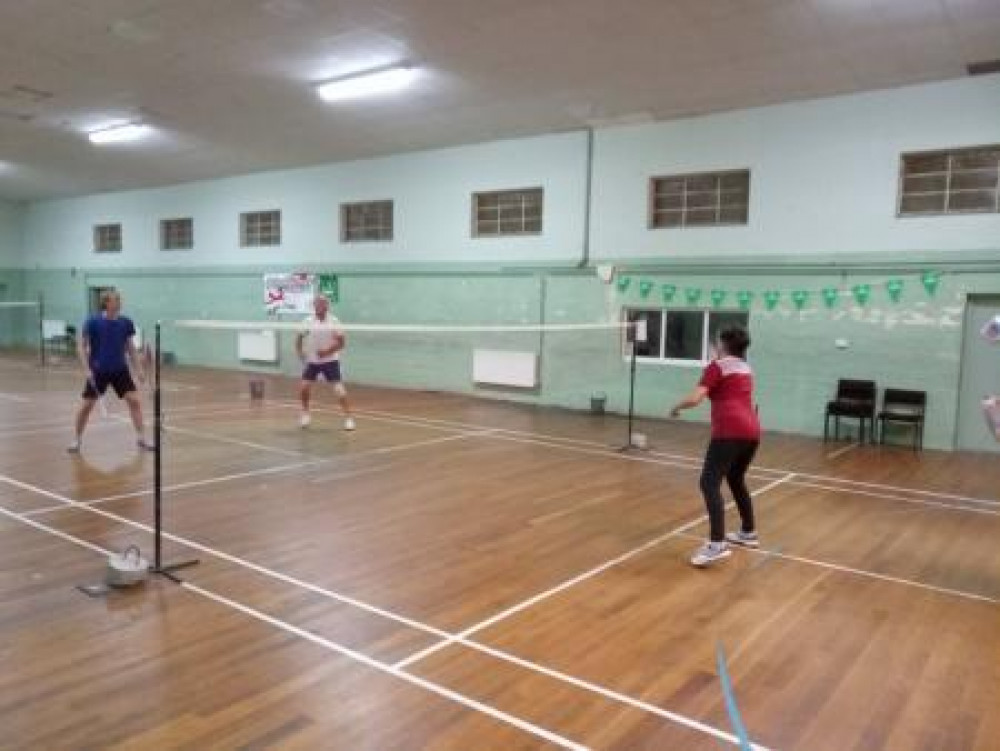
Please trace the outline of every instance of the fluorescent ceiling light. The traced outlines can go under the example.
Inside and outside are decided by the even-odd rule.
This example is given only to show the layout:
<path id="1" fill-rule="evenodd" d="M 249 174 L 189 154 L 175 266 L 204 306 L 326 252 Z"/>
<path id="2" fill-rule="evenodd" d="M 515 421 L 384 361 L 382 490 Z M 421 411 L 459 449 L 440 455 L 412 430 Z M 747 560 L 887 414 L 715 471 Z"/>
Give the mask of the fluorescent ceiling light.
<path id="1" fill-rule="evenodd" d="M 316 85 L 317 94 L 326 101 L 337 101 L 393 92 L 404 88 L 410 84 L 416 75 L 416 70 L 408 65 L 401 65 L 355 74 Z"/>
<path id="2" fill-rule="evenodd" d="M 130 123 L 91 131 L 87 134 L 90 141 L 95 144 L 110 144 L 136 141 L 148 135 L 152 130 L 150 126 L 139 123 Z"/>

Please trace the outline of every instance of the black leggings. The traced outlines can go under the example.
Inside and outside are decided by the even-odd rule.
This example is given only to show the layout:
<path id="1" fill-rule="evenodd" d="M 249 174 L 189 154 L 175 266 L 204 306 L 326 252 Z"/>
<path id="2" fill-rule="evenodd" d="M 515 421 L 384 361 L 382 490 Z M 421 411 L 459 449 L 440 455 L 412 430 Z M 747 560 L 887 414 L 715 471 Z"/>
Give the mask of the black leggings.
<path id="1" fill-rule="evenodd" d="M 725 540 L 725 505 L 721 493 L 722 479 L 726 479 L 739 511 L 744 532 L 755 532 L 755 523 L 751 497 L 745 482 L 745 475 L 753 459 L 759 444 L 753 440 L 731 439 L 712 439 L 709 443 L 700 480 L 700 487 L 704 497 L 710 522 L 710 539 L 717 542 Z"/>

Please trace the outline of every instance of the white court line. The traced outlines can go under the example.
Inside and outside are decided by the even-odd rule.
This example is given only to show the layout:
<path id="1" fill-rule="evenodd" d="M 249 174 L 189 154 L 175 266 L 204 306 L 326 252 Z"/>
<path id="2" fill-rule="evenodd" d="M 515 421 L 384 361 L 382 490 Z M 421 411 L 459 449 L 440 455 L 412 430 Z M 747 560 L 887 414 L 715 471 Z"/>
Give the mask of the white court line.
<path id="1" fill-rule="evenodd" d="M 162 492 L 170 492 L 271 474 L 277 474 L 297 469 L 353 460 L 354 458 L 391 453 L 484 435 L 489 435 L 491 431 L 477 431 L 444 436 L 385 447 L 380 447 L 323 459 L 317 459 L 204 479 L 185 482 L 163 487 Z M 135 491 L 122 493 L 84 501 L 77 501 L 80 505 L 89 507 L 117 500 L 154 494 L 154 489 L 141 489 Z M 367 469 L 354 468 L 332 473 L 316 479 L 310 482 L 327 481 L 333 479 L 344 479 L 362 474 L 385 470 L 384 465 Z M 22 512 L 27 516 L 43 515 L 65 509 L 65 503 Z"/>
<path id="2" fill-rule="evenodd" d="M 977 504 L 1000 506 L 1000 500 L 979 498 L 930 490 L 853 480 L 832 475 L 809 473 L 798 470 L 754 466 L 750 476 L 760 473 L 779 474 L 794 472 L 797 477 L 884 490 L 909 493 Z M 359 410 L 359 415 L 391 417 L 410 422 L 448 425 L 470 429 L 484 426 L 460 421 L 442 420 L 382 411 L 368 410 Z M 596 441 L 590 441 L 549 434 L 501 428 L 497 428 L 498 433 L 506 433 L 533 437 L 539 440 L 586 445 L 607 449 L 607 445 Z M 650 456 L 662 456 L 677 460 L 701 463 L 704 457 L 651 451 L 646 453 Z M 608 455 L 618 456 L 623 459 L 635 459 L 630 455 L 608 451 Z"/>
<path id="3" fill-rule="evenodd" d="M 182 580 L 180 588 L 285 631 L 366 666 L 404 681 L 465 707 L 481 713 L 566 749 L 574 751 L 588 751 L 588 747 L 573 741 L 538 725 L 433 682 L 408 673 L 326 638 L 276 618 L 207 589 Z M 0 513 L 33 528 L 108 557 L 112 552 L 87 541 L 25 517 L 0 506 Z"/>
<path id="4" fill-rule="evenodd" d="M 163 487 L 162 492 L 169 492 L 259 476 L 284 472 L 328 462 L 328 458 L 299 462 L 209 478 L 205 479 L 180 483 Z M 82 505 L 91 506 L 124 499 L 150 495 L 154 494 L 154 489 L 141 489 L 78 502 Z M 41 515 L 65 509 L 67 505 L 59 504 L 23 512 L 22 515 L 29 517 Z"/>
<path id="5" fill-rule="evenodd" d="M 618 458 L 624 460 L 700 469 L 703 458 L 694 456 L 651 451 L 642 456 L 620 453 L 599 442 L 568 438 L 547 434 L 496 428 L 496 437 L 511 436 L 507 439 L 512 441 L 514 436 L 531 436 L 524 441 L 569 450 L 583 451 L 575 446 L 566 444 L 577 444 L 581 446 L 593 446 L 594 450 L 582 452 Z M 800 478 L 855 487 L 860 487 L 907 493 L 974 504 L 1000 507 L 1000 500 L 979 498 L 954 494 L 879 483 L 872 483 L 841 478 L 831 475 L 814 474 L 805 472 L 754 466 L 748 474 L 751 478 L 766 479 L 762 473 L 769 475 L 792 472 L 797 476 L 793 483 L 806 485 Z M 426 418 L 412 417 L 380 417 L 392 413 L 357 411 L 372 420 L 376 414 L 383 420 L 395 419 L 407 424 L 420 424 Z M 435 424 L 463 426 L 469 429 L 476 427 L 475 423 L 455 421 L 428 420 Z M 873 497 L 883 497 L 900 501 L 899 496 L 884 496 L 872 493 L 865 493 Z M 849 492 L 847 488 L 826 488 L 838 492 Z M 654 458 L 658 456 L 669 457 L 671 461 L 661 461 Z"/>
<path id="6" fill-rule="evenodd" d="M 733 545 L 733 549 L 740 549 L 748 553 L 797 562 L 811 566 L 858 576 L 921 589 L 941 594 L 993 604 L 1000 604 L 1000 599 L 956 589 L 933 585 L 910 579 L 888 575 L 840 564 L 790 554 L 778 549 L 771 550 L 763 548 L 756 549 Z M 685 532 L 682 536 L 693 539 L 702 539 Z"/>
<path id="7" fill-rule="evenodd" d="M 106 549 L 44 524 L 25 517 L 21 514 L 12 511 L 0 505 L 0 513 L 10 518 L 20 522 L 39 531 L 45 532 L 64 540 L 83 547 L 106 556 L 111 555 L 112 551 Z"/>
<path id="8" fill-rule="evenodd" d="M 701 471 L 701 461 L 678 461 L 653 458 L 647 455 L 624 454 L 605 448 L 587 448 L 581 445 L 571 445 L 549 440 L 545 438 L 524 438 L 503 429 L 495 429 L 493 437 L 499 440 L 539 445 L 572 452 L 636 462 Z M 849 485 L 845 486 L 827 485 L 800 479 L 813 476 L 793 472 L 794 478 L 788 482 L 793 485 L 849 495 L 859 495 L 957 511 L 1000 516 L 1000 511 L 996 511 L 951 503 L 936 502 L 917 498 L 909 498 L 884 492 L 873 492 Z M 992 505 L 996 502 L 966 498 L 965 502 Z M 747 475 L 754 479 L 765 479 L 752 470 Z M 392 421 L 396 418 L 370 417 L 366 418 Z M 400 420 L 406 424 L 411 424 L 404 420 Z M 945 493 L 942 497 L 948 497 Z"/>
<path id="9" fill-rule="evenodd" d="M 328 649 L 369 667 L 407 682 L 459 704 L 479 712 L 564 748 L 576 751 L 587 751 L 588 747 L 528 721 L 435 683 L 389 665 L 349 648 L 212 592 L 201 587 L 185 581 L 180 585 L 185 589 L 224 605 Z"/>
<path id="10" fill-rule="evenodd" d="M 213 433 L 178 427 L 174 425 L 164 425 L 163 430 L 211 439 L 255 449 L 288 455 L 309 457 L 314 455 L 307 452 L 281 448 L 259 443 L 241 440 Z M 436 441 L 452 440 L 470 436 L 494 434 L 498 429 L 480 426 L 455 435 L 442 437 Z M 379 454 L 393 451 L 395 447 L 385 447 L 378 450 Z M 439 430 L 447 430 L 453 432 L 460 429 L 452 428 L 435 428 Z M 313 409 L 313 411 L 326 411 Z"/>
<path id="11" fill-rule="evenodd" d="M 872 497 L 884 500 L 889 500 L 947 510 L 995 516 L 1000 516 L 1000 510 L 995 510 L 988 508 L 980 508 L 952 503 L 899 496 L 881 492 L 876 492 L 855 488 L 831 486 L 802 480 L 796 480 L 792 483 L 797 486 L 821 490 L 829 492 Z"/>
<path id="12" fill-rule="evenodd" d="M 436 636 L 444 642 L 456 643 L 532 670 L 564 680 L 592 692 L 709 734 L 737 745 L 739 739 L 726 732 L 684 716 L 614 691 L 544 667 L 388 610 L 273 570 L 252 562 L 165 531 L 163 537 L 205 554 L 248 569 L 260 574 L 364 611 Z M 50 498 L 63 501 L 68 506 L 92 513 L 150 533 L 154 531 L 152 527 L 101 509 L 92 508 L 67 497 L 0 474 L 0 482 Z M 706 516 L 702 516 L 644 545 L 636 554 L 703 521 Z M 393 669 L 403 671 L 397 662 Z M 768 751 L 764 747 L 758 746 L 759 751 Z"/>
<path id="13" fill-rule="evenodd" d="M 23 430 L 5 431 L 0 430 L 0 440 L 7 439 L 16 439 L 23 436 L 48 434 L 51 433 L 65 433 L 67 437 L 73 435 L 73 426 L 71 421 L 64 421 L 58 426 L 53 425 L 49 427 Z M 110 427 L 123 427 L 126 425 L 131 427 L 131 423 L 124 419 L 120 421 L 106 420 L 93 420 L 87 427 L 87 433 L 93 430 L 99 430 Z"/>
<path id="14" fill-rule="evenodd" d="M 431 633 L 442 638 L 447 638 L 450 634 L 444 631 L 367 603 L 284 574 L 178 535 L 164 531 L 163 537 L 197 551 L 256 572 L 268 577 L 352 606 L 421 631 Z M 0 482 L 64 503 L 67 508 L 73 508 L 93 514 L 151 534 L 155 532 L 153 527 L 103 509 L 92 507 L 63 495 L 0 474 Z"/>
<path id="15" fill-rule="evenodd" d="M 459 640 L 465 639 L 540 602 L 550 598 L 582 582 L 590 579 L 626 561 L 631 559 L 671 538 L 675 537 L 704 522 L 707 516 L 703 514 L 687 523 L 557 585 L 537 594 L 463 630 L 454 637 L 432 645 L 396 663 L 396 667 L 407 667 L 445 648 Z M 765 493 L 791 480 L 795 474 L 789 474 L 755 491 L 755 496 Z"/>
<path id="16" fill-rule="evenodd" d="M 832 452 L 826 454 L 825 458 L 829 460 L 838 458 L 861 446 L 859 443 L 853 443 Z"/>
<path id="17" fill-rule="evenodd" d="M 268 445 L 229 437 L 212 433 L 185 428 L 181 428 L 173 425 L 164 425 L 163 430 L 169 432 L 192 436 L 240 446 L 247 448 L 289 456 L 314 456 L 306 452 L 272 446 Z"/>
<path id="18" fill-rule="evenodd" d="M 22 403 L 26 404 L 31 403 L 31 400 L 17 394 L 10 393 L 4 392 L 0 392 L 0 400 L 5 400 L 12 401 L 18 403 Z"/>
<path id="19" fill-rule="evenodd" d="M 72 424 L 76 405 L 79 401 L 79 394 L 75 391 L 76 399 L 72 404 L 68 404 L 67 417 L 62 419 L 37 420 L 18 423 L 0 423 L 0 438 L 9 435 L 18 435 L 35 434 L 60 430 L 72 431 Z M 197 405 L 189 405 L 171 410 L 165 414 L 165 418 L 175 414 L 183 416 L 188 412 L 199 412 L 204 411 L 204 407 Z M 219 413 L 230 412 L 235 414 L 239 411 L 230 403 L 209 403 L 208 407 L 220 407 Z M 217 414 L 210 410 L 206 414 Z M 95 421 L 94 425 L 101 424 Z M 225 411 L 220 408 L 226 407 Z"/>

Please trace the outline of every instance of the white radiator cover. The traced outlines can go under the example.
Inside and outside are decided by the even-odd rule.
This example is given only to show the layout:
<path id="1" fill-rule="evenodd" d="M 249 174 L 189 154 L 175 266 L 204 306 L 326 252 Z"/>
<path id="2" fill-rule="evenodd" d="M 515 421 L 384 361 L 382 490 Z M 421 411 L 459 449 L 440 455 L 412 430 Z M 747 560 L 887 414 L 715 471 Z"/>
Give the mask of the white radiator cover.
<path id="1" fill-rule="evenodd" d="M 273 330 L 261 330 L 259 331 L 239 331 L 237 337 L 237 351 L 239 360 L 268 363 L 278 363 L 278 343 L 277 332 Z"/>
<path id="2" fill-rule="evenodd" d="M 492 350 L 486 349 L 473 349 L 473 380 L 475 384 L 493 385 L 523 388 L 534 388 L 538 386 L 538 355 L 534 352 Z"/>

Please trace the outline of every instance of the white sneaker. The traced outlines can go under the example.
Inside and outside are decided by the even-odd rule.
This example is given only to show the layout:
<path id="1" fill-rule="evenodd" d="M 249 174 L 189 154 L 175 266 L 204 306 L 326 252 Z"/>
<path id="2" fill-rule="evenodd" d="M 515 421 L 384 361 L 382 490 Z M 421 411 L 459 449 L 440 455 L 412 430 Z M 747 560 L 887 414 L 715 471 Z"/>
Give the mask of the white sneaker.
<path id="1" fill-rule="evenodd" d="M 72 454 L 76 454 L 80 452 L 81 448 L 81 440 L 77 439 L 67 446 L 67 452 Z"/>
<path id="2" fill-rule="evenodd" d="M 299 422 L 299 426 L 304 429 L 310 425 L 311 418 L 308 412 L 304 412 L 300 415 Z"/>
<path id="3" fill-rule="evenodd" d="M 137 438 L 137 448 L 141 451 L 155 452 L 156 449 L 154 444 L 148 442 L 143 438 Z"/>
<path id="4" fill-rule="evenodd" d="M 705 542 L 693 555 L 690 560 L 691 564 L 697 567 L 706 567 L 717 561 L 731 556 L 731 551 L 726 542 Z"/>
<path id="5" fill-rule="evenodd" d="M 741 531 L 727 533 L 726 538 L 727 542 L 744 547 L 756 549 L 760 547 L 759 539 L 756 532 L 748 533 Z"/>
<path id="6" fill-rule="evenodd" d="M 356 429 L 356 424 L 353 418 L 349 417 L 344 420 L 344 427 L 343 425 L 345 431 L 352 431 Z"/>

